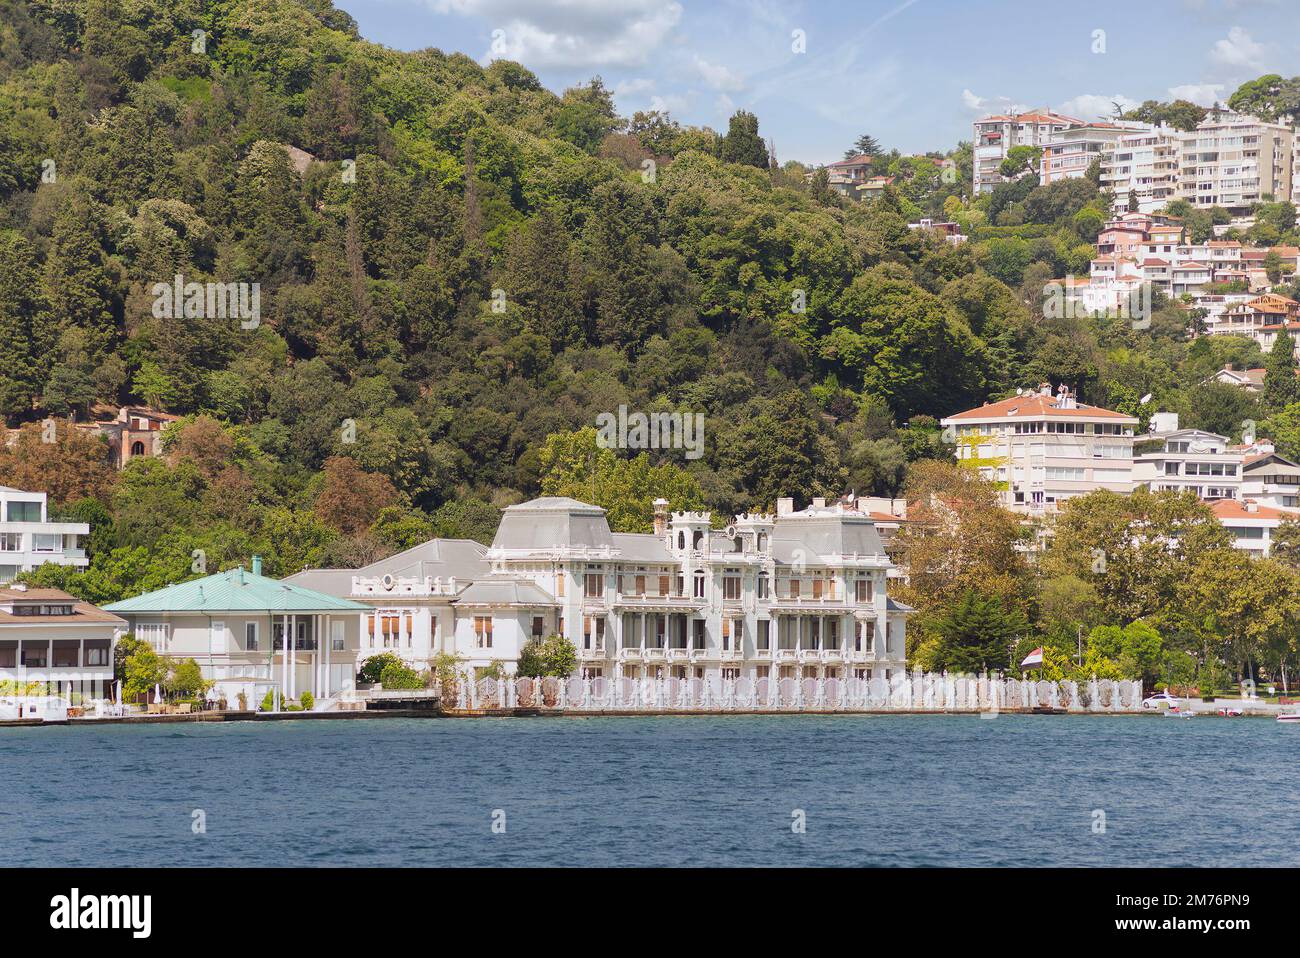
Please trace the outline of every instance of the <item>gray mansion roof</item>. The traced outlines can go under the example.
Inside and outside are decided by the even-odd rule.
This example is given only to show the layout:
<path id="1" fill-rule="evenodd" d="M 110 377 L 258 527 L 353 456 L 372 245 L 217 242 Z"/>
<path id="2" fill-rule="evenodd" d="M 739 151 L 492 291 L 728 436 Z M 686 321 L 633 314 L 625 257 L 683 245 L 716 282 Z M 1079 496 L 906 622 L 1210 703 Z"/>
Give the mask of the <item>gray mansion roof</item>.
<path id="1" fill-rule="evenodd" d="M 389 573 L 396 578 L 419 578 L 440 577 L 444 580 L 453 577 L 466 582 L 487 575 L 491 567 L 484 557 L 486 547 L 470 539 L 434 539 L 357 569 L 323 569 L 305 570 L 288 577 L 284 581 L 333 595 L 346 596 L 351 593 L 351 583 L 354 576 L 379 577 Z"/>
<path id="2" fill-rule="evenodd" d="M 353 577 L 374 578 L 389 575 L 398 578 L 456 580 L 453 602 L 474 605 L 487 604 L 530 605 L 555 604 L 555 598 L 531 582 L 510 575 L 507 565 L 494 574 L 491 560 L 559 553 L 593 553 L 617 562 L 668 565 L 678 563 L 665 537 L 651 534 L 611 532 L 604 509 L 566 497 L 545 497 L 505 508 L 490 549 L 472 540 L 434 539 L 361 568 L 307 570 L 288 577 L 285 582 L 337 596 L 351 595 Z M 884 557 L 885 551 L 873 520 L 863 513 L 819 506 L 766 519 L 771 523 L 770 557 L 779 565 L 819 565 L 846 557 Z M 711 534 L 711 560 L 725 562 L 735 547 L 716 529 Z"/>
<path id="3" fill-rule="evenodd" d="M 602 508 L 565 497 L 543 497 L 504 509 L 491 549 L 514 551 L 587 550 L 615 549 L 614 539 Z"/>
<path id="4" fill-rule="evenodd" d="M 777 563 L 814 562 L 816 557 L 884 555 L 885 551 L 873 520 L 864 515 L 830 509 L 818 510 L 811 509 L 778 517 L 772 535 L 772 554 Z"/>

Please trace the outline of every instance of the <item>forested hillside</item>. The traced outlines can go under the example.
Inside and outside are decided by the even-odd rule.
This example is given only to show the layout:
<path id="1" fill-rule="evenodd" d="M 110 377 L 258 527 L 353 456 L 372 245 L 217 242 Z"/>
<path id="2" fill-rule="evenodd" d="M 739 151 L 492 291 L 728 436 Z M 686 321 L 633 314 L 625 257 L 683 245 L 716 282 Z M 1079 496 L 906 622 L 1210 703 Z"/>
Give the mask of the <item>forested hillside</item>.
<path id="1" fill-rule="evenodd" d="M 726 515 L 790 496 L 900 493 L 911 461 L 945 456 L 936 418 L 1041 381 L 1071 384 L 1085 401 L 1136 413 L 1145 393 L 1192 425 L 1228 432 L 1254 411 L 1247 394 L 1199 384 L 1227 360 L 1261 364 L 1252 342 L 1187 339 L 1183 311 L 1160 302 L 1150 330 L 1121 321 L 1044 319 L 1042 283 L 1086 268 L 1108 207 L 1092 179 L 1042 186 L 1030 175 L 969 206 L 933 161 L 883 153 L 879 162 L 899 183 L 873 204 L 845 203 L 795 162 L 773 168 L 756 117 L 739 113 L 722 136 L 654 113 L 620 118 L 600 80 L 554 95 L 522 66 L 433 50 L 402 54 L 361 40 L 352 19 L 323 0 L 0 0 L 0 413 L 24 434 L 0 456 L 0 483 L 49 490 L 62 511 L 92 521 L 92 568 L 73 585 L 101 601 L 188 577 L 196 548 L 212 569 L 264 553 L 271 575 L 319 564 L 354 565 L 435 534 L 490 539 L 500 506 L 543 492 L 575 494 L 612 507 L 619 528 L 640 528 L 651 492 Z M 42 442 L 41 420 L 87 419 L 96 404 L 144 403 L 187 418 L 169 433 L 166 457 L 139 460 L 117 474 L 95 440 L 60 425 L 55 443 Z M 695 462 L 671 452 L 635 457 L 595 447 L 595 419 L 620 407 L 705 414 L 705 455 Z M 153 287 L 184 281 L 260 284 L 260 320 L 158 314 Z M 958 217 L 975 241 L 955 248 L 906 224 L 922 213 Z M 969 176 L 969 147 L 953 147 L 957 171 Z"/>

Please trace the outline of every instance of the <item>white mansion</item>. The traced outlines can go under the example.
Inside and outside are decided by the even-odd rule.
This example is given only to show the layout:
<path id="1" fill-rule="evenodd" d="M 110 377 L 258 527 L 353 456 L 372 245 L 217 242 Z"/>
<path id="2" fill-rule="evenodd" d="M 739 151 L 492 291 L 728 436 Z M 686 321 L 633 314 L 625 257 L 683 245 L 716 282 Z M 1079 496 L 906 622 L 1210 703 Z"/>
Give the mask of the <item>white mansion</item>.
<path id="1" fill-rule="evenodd" d="M 358 570 L 308 570 L 285 581 L 368 606 L 359 616 L 358 660 L 388 649 L 422 669 L 440 652 L 457 652 L 472 669 L 500 663 L 513 673 L 521 648 L 529 639 L 559 633 L 574 643 L 584 677 L 765 678 L 891 678 L 905 668 L 905 618 L 910 609 L 888 599 L 887 574 L 892 569 L 871 514 L 850 503 L 815 500 L 809 508 L 795 512 L 792 500 L 781 500 L 776 514 L 741 514 L 724 530 L 713 528 L 710 513 L 669 513 L 667 501 L 656 500 L 653 534 L 613 533 L 602 508 L 553 496 L 506 508 L 491 547 L 463 540 L 434 540 Z"/>

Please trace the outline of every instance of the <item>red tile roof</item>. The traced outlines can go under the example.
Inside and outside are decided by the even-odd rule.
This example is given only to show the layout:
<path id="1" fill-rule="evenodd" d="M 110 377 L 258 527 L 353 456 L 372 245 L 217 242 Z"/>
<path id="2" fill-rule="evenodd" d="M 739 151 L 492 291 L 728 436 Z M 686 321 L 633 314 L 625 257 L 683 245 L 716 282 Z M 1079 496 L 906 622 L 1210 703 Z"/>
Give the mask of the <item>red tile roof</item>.
<path id="1" fill-rule="evenodd" d="M 1014 397 L 955 414 L 947 419 L 960 420 L 1055 417 L 1070 418 L 1102 418 L 1137 424 L 1136 418 L 1114 411 L 1082 404 L 1069 408 L 1058 408 L 1055 396 L 1032 395 Z"/>
<path id="2" fill-rule="evenodd" d="M 1300 518 L 1300 512 L 1280 509 L 1256 504 L 1256 511 L 1249 511 L 1246 503 L 1254 503 L 1254 500 L 1239 501 L 1235 500 L 1219 500 L 1211 503 L 1211 508 L 1215 515 L 1221 522 L 1225 520 L 1262 519 L 1276 519 L 1280 520 Z"/>

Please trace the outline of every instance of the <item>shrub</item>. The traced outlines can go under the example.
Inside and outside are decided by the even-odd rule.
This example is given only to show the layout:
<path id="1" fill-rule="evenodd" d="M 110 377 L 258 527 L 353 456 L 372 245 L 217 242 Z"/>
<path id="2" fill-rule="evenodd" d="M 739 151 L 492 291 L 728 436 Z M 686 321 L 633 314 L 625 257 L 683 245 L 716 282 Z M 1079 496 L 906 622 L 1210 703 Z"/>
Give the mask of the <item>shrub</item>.
<path id="1" fill-rule="evenodd" d="M 392 689 L 421 689 L 425 687 L 425 683 L 421 674 L 408 667 L 399 660 L 389 662 L 384 666 L 379 679 L 385 690 Z"/>
<path id="2" fill-rule="evenodd" d="M 311 711 L 314 707 L 315 701 L 314 697 L 310 691 L 303 691 L 300 696 L 300 702 L 304 711 Z"/>
<path id="3" fill-rule="evenodd" d="M 401 658 L 392 652 L 380 652 L 366 659 L 362 664 L 358 672 L 357 678 L 358 682 L 374 684 L 382 681 L 381 677 L 385 669 L 390 665 L 402 666 Z"/>

